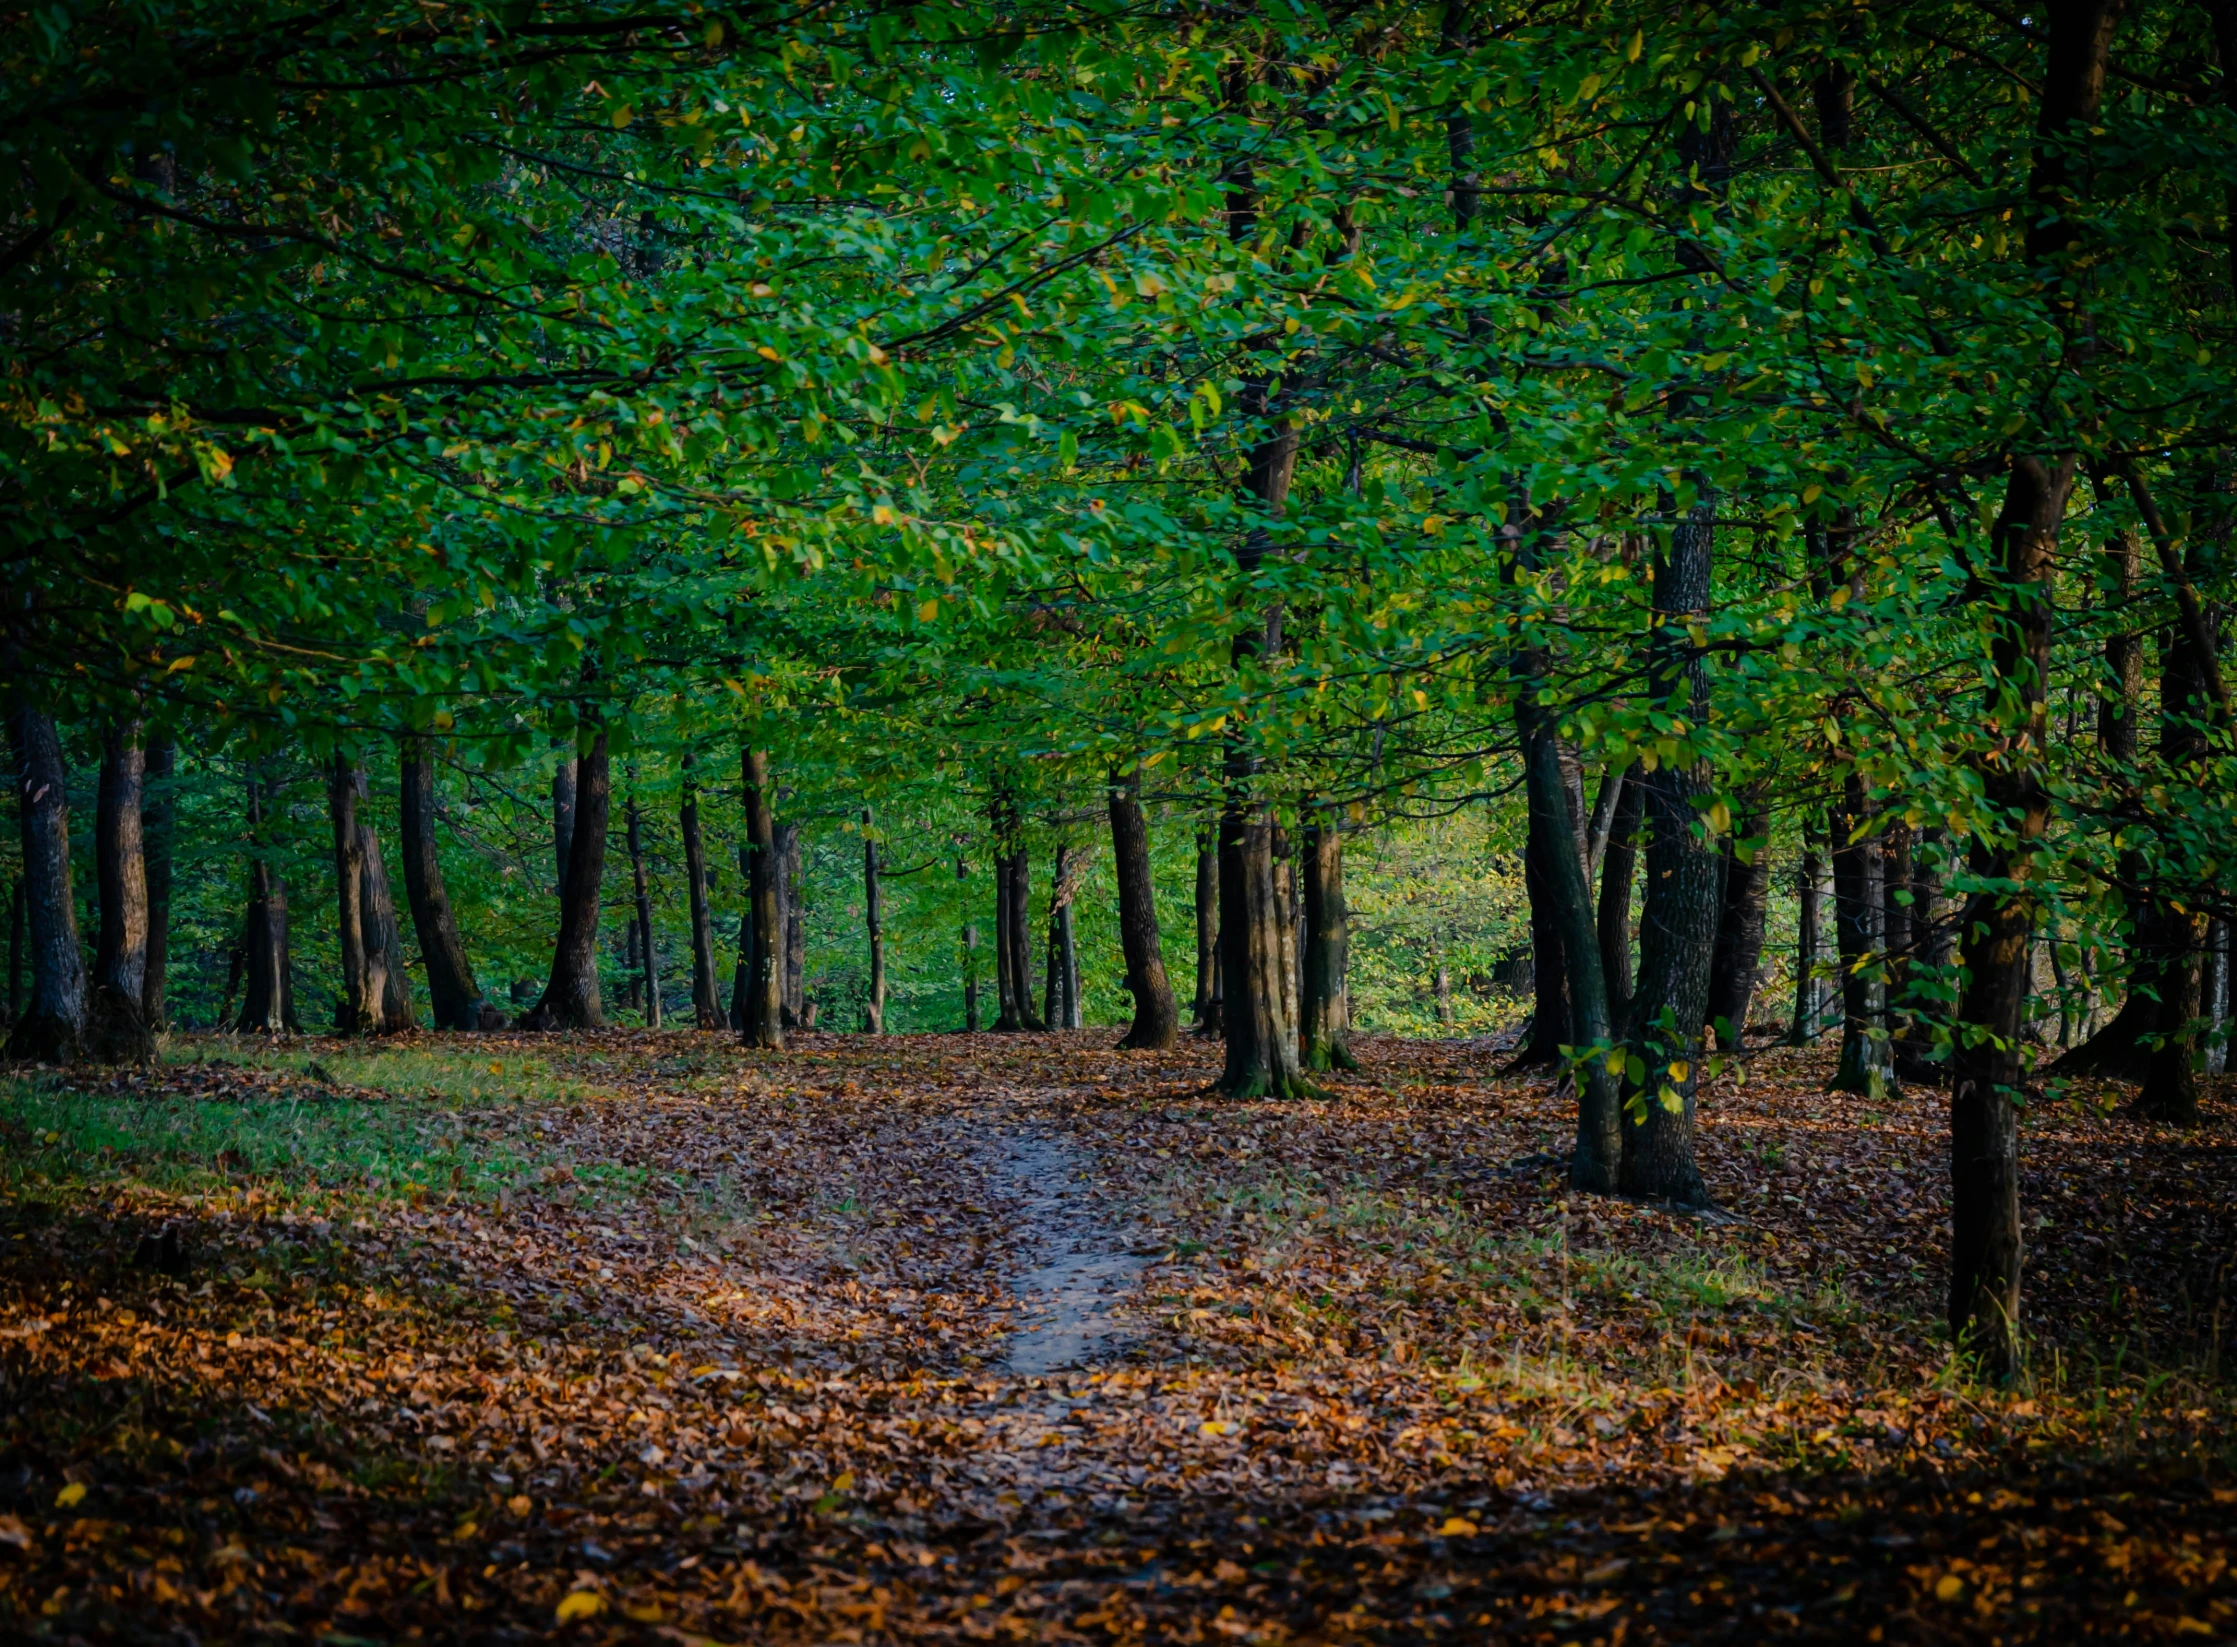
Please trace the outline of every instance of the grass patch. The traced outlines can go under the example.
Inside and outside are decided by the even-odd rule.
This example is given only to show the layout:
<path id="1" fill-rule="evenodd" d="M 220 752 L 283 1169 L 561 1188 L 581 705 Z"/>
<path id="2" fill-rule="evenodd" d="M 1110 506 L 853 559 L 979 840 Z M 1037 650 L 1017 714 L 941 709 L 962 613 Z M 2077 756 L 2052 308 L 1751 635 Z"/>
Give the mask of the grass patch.
<path id="1" fill-rule="evenodd" d="M 247 1040 L 208 1038 L 195 1041 L 191 1063 L 234 1066 L 328 1085 L 369 1088 L 395 1096 L 435 1102 L 515 1101 L 580 1102 L 603 1095 L 604 1090 L 580 1079 L 558 1073 L 548 1058 L 497 1049 L 436 1048 L 368 1042 L 299 1049 L 274 1047 Z"/>
<path id="2" fill-rule="evenodd" d="M 282 1201 L 450 1190 L 492 1198 L 537 1176 L 548 1157 L 530 1154 L 459 1102 L 336 1098 L 304 1093 L 210 1097 L 81 1091 L 44 1078 L 0 1081 L 0 1195 L 79 1191 L 129 1184 L 177 1194 L 210 1194 L 253 1183 Z"/>

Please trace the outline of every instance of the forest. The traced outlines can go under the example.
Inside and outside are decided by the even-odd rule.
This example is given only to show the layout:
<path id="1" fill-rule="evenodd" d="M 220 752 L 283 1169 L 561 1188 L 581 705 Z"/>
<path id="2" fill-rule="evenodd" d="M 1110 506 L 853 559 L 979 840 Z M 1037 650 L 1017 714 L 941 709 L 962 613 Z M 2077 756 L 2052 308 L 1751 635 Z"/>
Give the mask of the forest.
<path id="1" fill-rule="evenodd" d="M 15 828 L 0 834 L 0 1621 L 27 1640 L 1516 1641 L 2237 1639 L 2233 921 L 2237 923 L 2237 4 L 2230 0 L 1781 0 L 1752 7 L 1499 0 L 503 0 L 0 0 L 0 690 Z"/>

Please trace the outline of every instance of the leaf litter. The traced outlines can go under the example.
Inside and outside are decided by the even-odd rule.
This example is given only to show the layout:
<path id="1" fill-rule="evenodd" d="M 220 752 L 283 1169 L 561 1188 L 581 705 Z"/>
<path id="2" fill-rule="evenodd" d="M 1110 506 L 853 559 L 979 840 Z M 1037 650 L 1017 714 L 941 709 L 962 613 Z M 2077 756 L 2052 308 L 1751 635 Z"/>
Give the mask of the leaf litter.
<path id="1" fill-rule="evenodd" d="M 1706 1098 L 1701 1154 L 1719 1217 L 1569 1195 L 1559 1166 L 1565 1104 L 1549 1080 L 1494 1076 L 1486 1047 L 1368 1038 L 1365 1069 L 1324 1102 L 1233 1104 L 1208 1095 L 1215 1048 L 1122 1055 L 1102 1036 L 813 1038 L 776 1060 L 694 1033 L 481 1038 L 380 1054 L 322 1041 L 307 1059 L 177 1061 L 72 1099 L 126 1145 L 29 1131 L 14 1100 L 0 1290 L 0 1616 L 34 1639 L 593 1639 L 699 1641 L 1654 1641 L 1778 1635 L 1827 1640 L 2225 1639 L 2237 1628 L 2224 1307 L 2237 1183 L 2226 1094 L 2188 1136 L 2074 1102 L 2036 1112 L 2027 1131 L 2032 1377 L 2011 1392 L 1968 1385 L 1936 1331 L 1946 1215 L 1937 1099 L 1827 1096 L 1817 1056 L 1775 1051 Z M 168 1178 L 129 1142 L 152 1115 L 233 1105 L 243 1143 Z M 379 1148 L 258 1161 L 259 1117 L 302 1103 L 345 1107 Z"/>

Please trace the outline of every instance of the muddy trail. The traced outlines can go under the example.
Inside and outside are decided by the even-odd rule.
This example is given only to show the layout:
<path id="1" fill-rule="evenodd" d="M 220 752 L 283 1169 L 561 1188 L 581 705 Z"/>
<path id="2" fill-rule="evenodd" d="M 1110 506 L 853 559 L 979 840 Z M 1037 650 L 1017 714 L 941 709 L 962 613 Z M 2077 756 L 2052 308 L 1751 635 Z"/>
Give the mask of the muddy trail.
<path id="1" fill-rule="evenodd" d="M 2029 1133 L 2029 1203 L 2048 1221 L 2033 1283 L 2040 1359 L 2063 1370 L 2016 1391 L 1966 1387 L 1936 1336 L 1940 1137 L 1928 1107 L 1883 1115 L 1815 1091 L 1823 1072 L 1782 1052 L 1705 1106 L 1704 1164 L 1728 1218 L 1569 1198 L 1556 1161 L 1565 1113 L 1544 1083 L 1492 1080 L 1483 1048 L 1370 1042 L 1366 1069 L 1325 1103 L 1230 1105 L 1209 1096 L 1206 1053 L 1116 1054 L 1104 1034 L 816 1040 L 775 1060 L 716 1036 L 619 1033 L 385 1046 L 179 1044 L 165 1067 L 88 1090 L 19 1085 L 0 1114 L 10 1161 L 0 1221 L 0 1632 L 31 1639 L 906 1641 L 1918 1640 L 2227 1639 L 2237 1627 L 2228 1387 L 2208 1365 L 2211 1282 L 2237 1200 L 2226 1094 L 2201 1135 L 2166 1134 L 2083 1110 Z M 2080 1380 L 2123 1345 L 2130 1371 Z"/>

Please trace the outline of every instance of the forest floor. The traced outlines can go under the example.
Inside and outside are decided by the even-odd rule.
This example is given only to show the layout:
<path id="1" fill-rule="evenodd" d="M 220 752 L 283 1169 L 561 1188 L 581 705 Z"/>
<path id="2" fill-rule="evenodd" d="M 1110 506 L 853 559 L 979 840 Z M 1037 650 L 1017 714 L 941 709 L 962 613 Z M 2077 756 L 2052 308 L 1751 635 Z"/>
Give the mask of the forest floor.
<path id="1" fill-rule="evenodd" d="M 1184 1641 L 2237 1640 L 2237 1402 L 2223 1356 L 2237 1227 L 2237 1108 L 2224 1084 L 2191 1134 L 2138 1125 L 2086 1089 L 2035 1105 L 2025 1133 L 2030 1375 L 1994 1392 L 1959 1377 L 1939 1328 L 1946 1215 L 1942 1097 L 1828 1098 L 1822 1056 L 1767 1050 L 1704 1098 L 1703 1167 L 1724 1211 L 1709 1220 L 1565 1192 L 1566 1108 L 1545 1078 L 1497 1077 L 1486 1046 L 1372 1039 L 1327 1102 L 1227 1104 L 1208 1093 L 1215 1048 L 1119 1054 L 1108 1030 L 1033 1037 L 813 1037 L 782 1059 L 743 1052 L 727 1035 L 621 1032 L 279 1045 L 180 1039 L 157 1071 L 0 1080 L 0 1636 L 58 1640 L 286 1640 Z"/>

